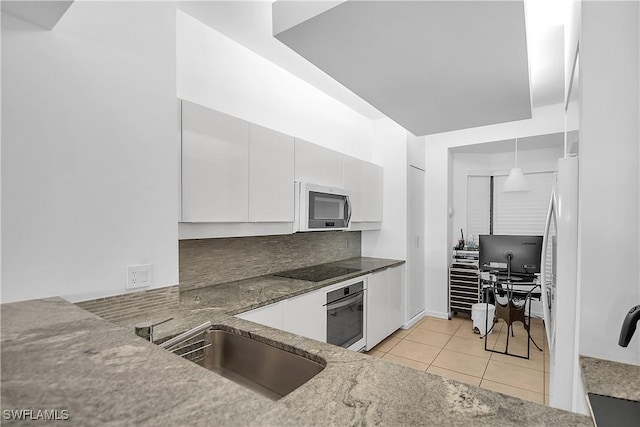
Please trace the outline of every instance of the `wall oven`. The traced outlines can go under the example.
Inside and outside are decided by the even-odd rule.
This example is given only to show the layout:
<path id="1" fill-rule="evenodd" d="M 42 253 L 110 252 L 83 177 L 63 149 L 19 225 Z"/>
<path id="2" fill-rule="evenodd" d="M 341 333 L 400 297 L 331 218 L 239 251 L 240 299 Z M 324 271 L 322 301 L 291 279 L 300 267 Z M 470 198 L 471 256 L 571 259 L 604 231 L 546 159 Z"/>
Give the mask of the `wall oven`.
<path id="1" fill-rule="evenodd" d="M 327 292 L 325 305 L 326 309 L 327 343 L 336 345 L 356 351 L 362 351 L 366 345 L 366 325 L 365 284 L 363 279 L 343 283 L 338 289 Z"/>
<path id="2" fill-rule="evenodd" d="M 294 225 L 295 231 L 316 231 L 339 230 L 346 230 L 350 229 L 350 221 L 352 209 L 348 191 L 342 189 L 327 187 L 306 183 L 295 182 L 295 214 Z"/>

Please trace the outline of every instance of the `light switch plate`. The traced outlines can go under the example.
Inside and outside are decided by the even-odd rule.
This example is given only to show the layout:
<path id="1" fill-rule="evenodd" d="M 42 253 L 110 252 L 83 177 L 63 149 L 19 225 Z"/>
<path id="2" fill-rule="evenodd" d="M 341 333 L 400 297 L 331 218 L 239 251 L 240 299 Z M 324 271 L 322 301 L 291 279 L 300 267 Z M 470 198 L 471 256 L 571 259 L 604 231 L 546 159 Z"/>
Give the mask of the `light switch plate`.
<path id="1" fill-rule="evenodd" d="M 146 264 L 142 265 L 131 265 L 126 267 L 126 289 L 132 289 L 143 288 L 151 286 L 152 272 L 152 268 L 151 264 Z"/>

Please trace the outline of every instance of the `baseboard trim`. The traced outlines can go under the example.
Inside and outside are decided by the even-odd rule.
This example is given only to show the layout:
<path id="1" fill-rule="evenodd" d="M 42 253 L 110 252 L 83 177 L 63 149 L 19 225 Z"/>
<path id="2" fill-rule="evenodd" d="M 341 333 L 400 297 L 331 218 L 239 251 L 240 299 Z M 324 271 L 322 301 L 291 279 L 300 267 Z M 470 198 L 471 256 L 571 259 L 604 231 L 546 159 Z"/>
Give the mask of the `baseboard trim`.
<path id="1" fill-rule="evenodd" d="M 420 321 L 425 317 L 425 313 L 426 312 L 422 311 L 421 312 L 417 314 L 412 318 L 408 321 L 402 325 L 402 329 L 409 329 L 419 322 Z"/>
<path id="2" fill-rule="evenodd" d="M 432 317 L 447 320 L 449 320 L 449 313 L 444 312 L 424 311 L 424 316 Z"/>

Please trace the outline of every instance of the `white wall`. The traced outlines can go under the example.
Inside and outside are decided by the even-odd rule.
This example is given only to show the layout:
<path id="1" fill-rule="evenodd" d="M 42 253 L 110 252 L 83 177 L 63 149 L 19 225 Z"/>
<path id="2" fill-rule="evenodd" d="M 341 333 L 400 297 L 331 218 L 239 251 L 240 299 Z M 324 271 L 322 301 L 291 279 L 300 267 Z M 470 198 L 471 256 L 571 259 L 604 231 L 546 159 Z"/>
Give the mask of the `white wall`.
<path id="1" fill-rule="evenodd" d="M 638 243 L 640 216 L 639 148 L 640 144 L 640 65 L 639 2 L 590 2 L 582 2 L 582 14 L 580 44 L 580 84 L 581 88 L 579 230 L 581 241 L 580 266 L 581 305 L 580 310 L 580 354 L 640 365 L 640 331 L 636 332 L 628 348 L 619 347 L 617 343 L 622 323 L 626 313 L 632 306 L 640 304 L 640 273 L 638 269 L 640 250 Z"/>
<path id="2" fill-rule="evenodd" d="M 562 104 L 533 109 L 533 119 L 430 135 L 426 137 L 426 237 L 426 252 L 427 311 L 444 315 L 447 311 L 447 270 L 450 259 L 453 223 L 452 219 L 448 216 L 448 208 L 453 201 L 453 161 L 448 148 L 509 139 L 516 136 L 521 137 L 564 132 L 564 112 Z"/>
<path id="3" fill-rule="evenodd" d="M 357 158 L 370 161 L 372 154 L 372 121 L 295 76 L 183 12 L 177 12 L 177 93 L 179 97 L 254 123 L 339 151 Z"/>
<path id="4" fill-rule="evenodd" d="M 177 246 L 177 182 L 175 84 L 175 8 L 167 3 L 75 2 L 53 31 L 45 31 L 11 16 L 2 15 L 2 302 L 61 295 L 72 301 L 125 293 L 125 265 L 147 263 L 153 264 L 153 288 L 178 283 Z"/>

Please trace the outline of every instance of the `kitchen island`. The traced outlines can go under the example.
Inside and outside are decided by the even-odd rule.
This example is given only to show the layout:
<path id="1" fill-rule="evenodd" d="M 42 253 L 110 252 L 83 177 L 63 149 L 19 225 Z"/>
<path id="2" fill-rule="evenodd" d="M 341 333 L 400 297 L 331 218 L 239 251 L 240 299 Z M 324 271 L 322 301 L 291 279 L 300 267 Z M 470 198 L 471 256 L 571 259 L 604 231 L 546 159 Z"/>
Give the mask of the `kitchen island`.
<path id="1" fill-rule="evenodd" d="M 2 305 L 1 343 L 2 347 L 2 410 L 67 410 L 70 425 L 94 426 L 109 425 L 195 426 L 240 425 L 457 425 L 593 425 L 589 417 L 547 407 L 419 371 L 370 356 L 236 318 L 234 314 L 328 285 L 272 276 L 262 277 L 197 289 L 183 294 L 180 307 L 115 324 L 98 317 L 60 298 L 33 300 Z M 214 325 L 320 361 L 325 365 L 324 370 L 290 394 L 277 401 L 268 399 L 134 335 L 132 326 L 141 320 L 157 321 L 169 317 L 175 319 L 158 327 L 157 336 L 169 336 L 210 320 Z M 398 261 L 363 259 L 344 261 L 367 267 L 361 275 L 396 265 Z M 19 422 L 3 419 L 3 423 Z"/>

